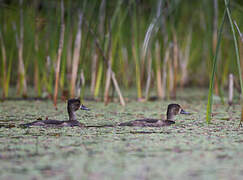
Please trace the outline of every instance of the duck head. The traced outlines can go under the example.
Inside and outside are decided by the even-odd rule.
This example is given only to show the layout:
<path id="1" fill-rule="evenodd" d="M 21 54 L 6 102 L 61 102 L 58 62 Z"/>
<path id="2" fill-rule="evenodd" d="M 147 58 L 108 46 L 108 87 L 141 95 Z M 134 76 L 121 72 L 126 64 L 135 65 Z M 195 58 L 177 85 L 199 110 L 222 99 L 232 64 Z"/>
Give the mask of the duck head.
<path id="1" fill-rule="evenodd" d="M 82 104 L 81 103 L 79 99 L 69 99 L 68 102 L 67 108 L 69 116 L 69 120 L 76 120 L 76 117 L 74 112 L 80 109 L 83 110 L 90 110 L 90 109 L 86 107 Z"/>
<path id="2" fill-rule="evenodd" d="M 180 105 L 178 104 L 169 104 L 167 110 L 167 120 L 172 120 L 175 118 L 173 117 L 179 114 L 191 114 L 182 109 Z"/>

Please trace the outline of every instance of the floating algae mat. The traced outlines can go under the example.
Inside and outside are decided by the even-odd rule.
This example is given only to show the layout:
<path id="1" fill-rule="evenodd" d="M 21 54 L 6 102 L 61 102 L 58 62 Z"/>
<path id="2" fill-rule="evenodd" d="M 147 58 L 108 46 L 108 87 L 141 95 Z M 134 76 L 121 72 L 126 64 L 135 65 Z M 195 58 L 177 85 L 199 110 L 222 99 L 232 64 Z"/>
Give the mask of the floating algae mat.
<path id="1" fill-rule="evenodd" d="M 0 103 L 0 123 L 10 126 L 0 128 L 0 179 L 41 179 L 45 178 L 56 179 L 184 179 L 243 179 L 243 128 L 238 128 L 240 113 L 240 106 L 235 104 L 230 113 L 227 112 L 227 106 L 222 105 L 218 102 L 214 103 L 212 124 L 208 125 L 205 122 L 206 106 L 207 100 L 206 91 L 199 95 L 191 93 L 181 96 L 175 101 L 158 101 L 141 103 L 134 101 L 129 102 L 126 107 L 122 107 L 118 104 L 110 103 L 107 107 L 101 102 L 84 102 L 92 111 L 87 112 L 77 111 L 78 120 L 87 125 L 95 125 L 114 124 L 145 117 L 158 118 L 165 113 L 168 104 L 174 102 L 181 104 L 184 109 L 192 113 L 190 116 L 182 115 L 176 117 L 176 124 L 168 127 L 157 128 L 125 127 L 90 128 L 82 129 L 77 127 L 71 128 L 49 128 L 35 127 L 23 129 L 18 127 L 19 124 L 33 121 L 39 118 L 45 119 L 46 117 L 50 119 L 67 120 L 66 105 L 63 101 L 58 104 L 58 110 L 54 109 L 51 101 L 7 101 Z"/>

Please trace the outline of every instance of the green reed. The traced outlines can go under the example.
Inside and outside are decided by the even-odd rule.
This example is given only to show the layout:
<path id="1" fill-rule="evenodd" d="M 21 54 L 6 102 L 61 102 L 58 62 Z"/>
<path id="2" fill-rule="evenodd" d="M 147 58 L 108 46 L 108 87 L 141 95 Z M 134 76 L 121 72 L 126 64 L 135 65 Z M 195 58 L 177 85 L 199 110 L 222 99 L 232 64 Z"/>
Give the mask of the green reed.
<path id="1" fill-rule="evenodd" d="M 209 123 L 210 123 L 211 119 L 212 105 L 213 97 L 212 99 L 213 94 L 214 84 L 215 75 L 217 62 L 219 52 L 220 44 L 222 36 L 223 25 L 224 25 L 226 15 L 226 11 L 225 9 L 223 17 L 218 33 L 218 38 L 216 47 L 216 51 L 214 56 L 213 61 L 212 73 L 210 83 L 208 97 L 207 111 L 206 116 L 206 122 Z"/>
<path id="2" fill-rule="evenodd" d="M 91 84 L 92 73 L 95 78 L 95 84 L 92 95 L 97 98 L 105 88 L 107 66 L 97 48 L 95 41 L 97 38 L 102 51 L 107 58 L 110 57 L 112 68 L 116 76 L 119 86 L 127 88 L 136 87 L 137 98 L 141 99 L 146 88 L 146 82 L 148 78 L 148 68 L 151 67 L 150 73 L 150 88 L 160 88 L 157 95 L 165 99 L 164 93 L 171 94 L 169 87 L 172 83 L 174 91 L 177 85 L 206 85 L 208 82 L 208 77 L 211 72 L 208 67 L 212 66 L 211 60 L 213 45 L 212 47 L 213 30 L 213 15 L 212 1 L 208 0 L 204 1 L 175 0 L 169 1 L 161 1 L 162 5 L 160 9 L 157 8 L 161 0 L 141 1 L 129 1 L 128 5 L 124 0 L 114 1 L 103 0 L 101 1 L 90 1 L 86 0 L 81 2 L 71 1 L 64 1 L 65 11 L 65 23 L 66 27 L 63 52 L 61 59 L 60 79 L 59 84 L 61 88 L 59 94 L 64 90 L 70 90 L 70 79 L 68 65 L 72 63 L 68 55 L 73 55 L 75 36 L 77 32 L 78 8 L 82 11 L 87 27 L 83 22 L 82 29 L 82 37 L 77 76 L 78 78 L 82 68 L 87 86 Z M 41 8 L 37 5 L 24 0 L 23 8 L 24 12 L 24 43 L 23 54 L 28 85 L 35 86 L 37 96 L 52 95 L 54 88 L 54 79 L 57 53 L 60 31 L 60 15 L 59 2 L 45 0 L 41 1 Z M 9 79 L 8 83 L 16 87 L 18 76 L 17 70 L 19 68 L 17 63 L 10 63 L 11 56 L 13 60 L 18 58 L 18 49 L 15 43 L 15 32 L 11 24 L 15 21 L 17 32 L 20 28 L 19 21 L 19 9 L 18 0 L 15 3 L 11 3 L 1 11 L 0 18 L 1 29 L 6 46 L 7 64 Z M 222 71 L 218 71 L 217 80 L 220 88 L 222 89 L 219 95 L 223 97 L 223 87 L 226 82 L 226 78 L 230 70 L 237 70 L 240 66 L 235 66 L 228 62 L 234 49 L 228 49 L 225 44 L 229 44 L 229 40 L 225 39 L 218 53 L 227 58 L 226 63 Z M 159 10 L 161 11 L 155 24 L 153 32 L 149 38 L 149 44 L 144 43 L 146 35 L 156 15 Z M 240 4 L 236 4 L 232 11 L 236 13 L 234 17 L 238 20 L 240 25 L 242 20 L 241 14 L 242 8 Z M 151 66 L 148 66 L 148 60 L 142 56 L 148 51 L 151 53 Z M 178 64 L 175 64 L 174 59 L 176 59 L 174 52 L 177 47 Z M 218 8 L 218 15 L 222 14 L 223 10 L 220 5 Z M 92 61 L 94 54 L 97 54 L 97 61 Z M 3 63 L 0 61 L 1 70 L 3 70 Z M 226 33 L 222 33 L 222 37 L 226 37 Z M 198 7 L 198 11 L 195 11 L 195 7 Z M 110 40 L 111 47 L 108 48 Z M 164 60 L 167 54 L 167 61 Z M 2 54 L 0 51 L 0 56 L 2 59 Z M 2 75 L 1 76 L 1 82 L 3 82 Z M 162 84 L 165 89 L 161 88 Z M 34 48 L 37 44 L 38 48 Z M 93 33 L 89 30 L 92 29 Z"/>

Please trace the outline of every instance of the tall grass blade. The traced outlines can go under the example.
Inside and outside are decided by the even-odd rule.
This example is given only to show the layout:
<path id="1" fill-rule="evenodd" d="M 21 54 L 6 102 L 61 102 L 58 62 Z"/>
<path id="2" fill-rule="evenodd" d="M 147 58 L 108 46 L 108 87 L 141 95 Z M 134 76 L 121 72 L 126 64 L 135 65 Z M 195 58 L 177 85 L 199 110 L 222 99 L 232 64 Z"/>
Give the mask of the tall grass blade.
<path id="1" fill-rule="evenodd" d="M 139 61 L 140 57 L 139 50 L 139 33 L 138 28 L 139 30 L 138 23 L 138 18 L 137 11 L 138 11 L 136 6 L 137 6 L 135 1 L 133 1 L 133 5 L 134 9 L 133 14 L 133 23 L 132 21 L 133 27 L 133 42 L 132 49 L 133 59 L 135 62 L 136 83 L 137 91 L 137 95 L 138 99 L 141 99 L 142 97 L 141 77 L 141 70 Z"/>
<path id="2" fill-rule="evenodd" d="M 233 23 L 231 15 L 229 8 L 229 0 L 224 0 L 225 2 L 225 4 L 228 16 L 230 23 L 233 36 L 234 42 L 235 51 L 236 55 L 237 62 L 238 72 L 240 81 L 241 93 L 241 102 L 243 99 L 243 87 L 241 68 L 240 60 L 239 51 L 238 45 L 235 32 Z"/>
<path id="3" fill-rule="evenodd" d="M 225 9 L 223 17 L 219 30 L 217 43 L 216 50 L 213 60 L 213 64 L 211 77 L 209 89 L 208 98 L 207 109 L 206 118 L 206 122 L 209 124 L 211 120 L 212 104 L 212 99 L 213 101 L 212 96 L 213 92 L 214 80 L 216 69 L 217 59 L 219 52 L 220 45 L 222 34 L 223 26 L 225 21 L 226 13 L 226 9 Z"/>
<path id="4" fill-rule="evenodd" d="M 243 84 L 242 80 L 241 65 L 240 61 L 239 50 L 238 45 L 235 32 L 233 23 L 231 15 L 229 8 L 229 0 L 225 0 L 225 4 L 227 11 L 228 16 L 230 23 L 233 36 L 234 42 L 235 52 L 236 54 L 237 64 L 239 77 L 241 90 L 241 104 L 242 108 L 241 115 L 240 125 L 242 121 L 243 120 L 242 115 L 243 117 L 243 101 L 242 103 L 243 99 Z"/>
<path id="5" fill-rule="evenodd" d="M 235 20 L 234 23 L 240 36 L 241 41 L 243 44 L 243 35 L 240 30 Z"/>

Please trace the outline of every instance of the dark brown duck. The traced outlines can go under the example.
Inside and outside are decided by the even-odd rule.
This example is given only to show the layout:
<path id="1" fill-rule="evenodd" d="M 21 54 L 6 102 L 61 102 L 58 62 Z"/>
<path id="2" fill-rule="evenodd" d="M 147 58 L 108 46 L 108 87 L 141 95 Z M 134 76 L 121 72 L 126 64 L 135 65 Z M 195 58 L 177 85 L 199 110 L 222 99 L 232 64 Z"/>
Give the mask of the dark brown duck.
<path id="1" fill-rule="evenodd" d="M 117 126 L 131 126 L 148 127 L 157 127 L 168 126 L 172 124 L 175 124 L 174 117 L 179 114 L 191 114 L 183 110 L 179 104 L 169 104 L 167 110 L 166 119 L 149 119 L 151 118 L 140 119 L 123 123 L 121 123 Z"/>
<path id="2" fill-rule="evenodd" d="M 84 125 L 78 121 L 77 121 L 75 113 L 75 111 L 80 110 L 78 109 L 85 110 L 90 110 L 82 104 L 81 103 L 79 99 L 69 99 L 67 105 L 67 112 L 68 110 L 69 119 L 68 121 L 50 120 L 39 120 L 29 123 L 19 125 L 22 127 L 38 126 L 55 127 L 71 127 L 75 126 L 84 127 Z"/>

